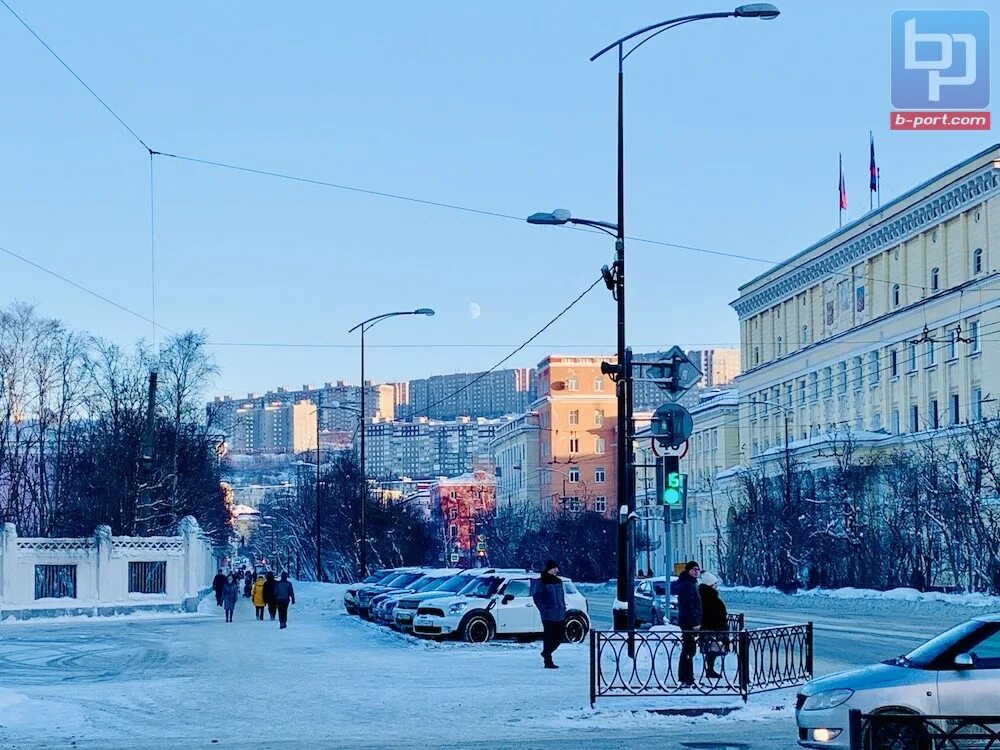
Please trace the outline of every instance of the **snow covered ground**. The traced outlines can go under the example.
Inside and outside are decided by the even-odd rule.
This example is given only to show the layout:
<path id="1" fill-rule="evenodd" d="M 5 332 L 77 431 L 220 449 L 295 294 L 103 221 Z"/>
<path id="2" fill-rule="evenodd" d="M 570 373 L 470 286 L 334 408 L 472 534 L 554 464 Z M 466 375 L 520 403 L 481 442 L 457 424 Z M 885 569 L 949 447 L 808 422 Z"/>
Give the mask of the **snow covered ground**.
<path id="1" fill-rule="evenodd" d="M 198 615 L 82 620 L 78 618 L 0 624 L 0 748 L 76 748 L 271 747 L 281 738 L 286 747 L 633 747 L 696 747 L 698 742 L 716 742 L 718 747 L 770 748 L 795 747 L 790 691 L 752 697 L 749 706 L 730 699 L 623 701 L 608 698 L 591 710 L 587 690 L 589 666 L 586 646 L 562 646 L 555 656 L 561 670 L 542 670 L 538 644 L 491 643 L 485 646 L 417 641 L 347 616 L 342 607 L 343 586 L 298 583 L 298 603 L 291 608 L 289 628 L 281 632 L 272 621 L 257 622 L 247 601 L 241 599 L 234 624 L 226 624 L 213 599 L 202 603 Z M 730 716 L 691 718 L 650 714 L 642 708 L 734 706 Z"/>

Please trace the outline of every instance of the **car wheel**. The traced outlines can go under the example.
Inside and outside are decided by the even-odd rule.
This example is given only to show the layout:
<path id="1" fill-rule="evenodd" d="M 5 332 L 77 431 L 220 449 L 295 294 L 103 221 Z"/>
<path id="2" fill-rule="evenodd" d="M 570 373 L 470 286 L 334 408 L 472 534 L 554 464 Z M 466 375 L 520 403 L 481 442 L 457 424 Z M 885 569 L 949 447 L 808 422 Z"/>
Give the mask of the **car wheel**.
<path id="1" fill-rule="evenodd" d="M 873 734 L 870 727 L 864 732 L 862 746 L 868 750 L 931 750 L 932 745 L 921 724 L 908 724 L 910 725 L 885 726 L 879 727 Z M 905 715 L 915 715 L 912 711 L 901 709 L 885 709 L 874 713 Z"/>
<path id="2" fill-rule="evenodd" d="M 582 615 L 576 614 L 572 614 L 566 619 L 565 626 L 565 641 L 569 643 L 581 643 L 585 640 L 589 630 L 589 626 L 586 620 Z"/>
<path id="3" fill-rule="evenodd" d="M 483 615 L 474 615 L 467 620 L 462 630 L 462 636 L 465 641 L 471 643 L 485 643 L 489 641 L 493 638 L 494 634 L 493 624 L 487 616 Z"/>

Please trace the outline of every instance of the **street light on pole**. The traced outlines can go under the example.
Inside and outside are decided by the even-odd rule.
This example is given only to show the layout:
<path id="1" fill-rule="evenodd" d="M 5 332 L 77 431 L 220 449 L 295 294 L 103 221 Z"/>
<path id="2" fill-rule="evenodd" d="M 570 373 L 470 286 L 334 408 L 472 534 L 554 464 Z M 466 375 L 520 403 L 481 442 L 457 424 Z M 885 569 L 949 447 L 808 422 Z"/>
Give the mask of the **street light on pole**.
<path id="1" fill-rule="evenodd" d="M 617 303 L 617 366 L 606 370 L 615 379 L 618 404 L 617 449 L 617 501 L 620 521 L 635 517 L 635 492 L 632 468 L 634 461 L 632 442 L 632 390 L 631 351 L 625 348 L 625 284 L 623 66 L 625 59 L 650 39 L 673 27 L 696 21 L 720 18 L 746 18 L 773 19 L 779 15 L 779 9 L 768 3 L 754 3 L 740 6 L 733 11 L 699 14 L 675 18 L 640 29 L 608 45 L 590 58 L 592 62 L 617 47 L 618 55 L 617 181 L 617 223 L 573 219 L 567 210 L 559 210 L 546 214 L 534 214 L 527 220 L 533 224 L 581 224 L 599 229 L 615 236 L 615 260 L 612 268 L 602 267 L 602 274 Z M 618 585 L 613 614 L 615 630 L 634 629 L 634 563 L 630 562 L 634 534 L 632 524 L 622 521 L 618 528 Z M 634 42 L 630 47 L 626 52 L 626 43 Z"/>
<path id="2" fill-rule="evenodd" d="M 361 413 L 360 422 L 360 465 L 361 486 L 360 530 L 361 534 L 359 556 L 360 579 L 364 579 L 367 575 L 366 554 L 367 543 L 365 525 L 365 500 L 367 496 L 367 485 L 365 455 L 365 377 L 364 373 L 365 351 L 365 333 L 372 327 L 381 321 L 392 317 L 414 315 L 434 316 L 435 310 L 428 308 L 419 308 L 411 311 L 399 311 L 380 314 L 363 321 L 350 329 L 348 333 L 360 330 L 361 371 L 360 402 Z"/>

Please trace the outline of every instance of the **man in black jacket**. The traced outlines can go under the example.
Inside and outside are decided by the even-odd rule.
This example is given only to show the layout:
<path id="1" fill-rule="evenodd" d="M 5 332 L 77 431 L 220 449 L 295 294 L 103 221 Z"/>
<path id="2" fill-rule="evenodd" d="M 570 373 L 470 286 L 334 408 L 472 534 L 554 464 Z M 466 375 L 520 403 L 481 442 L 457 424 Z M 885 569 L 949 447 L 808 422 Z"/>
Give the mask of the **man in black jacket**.
<path id="1" fill-rule="evenodd" d="M 269 571 L 266 574 L 266 579 L 263 588 L 263 597 L 268 609 L 271 621 L 275 619 L 277 610 L 277 605 L 274 596 L 274 587 L 276 583 L 275 577 L 273 572 Z"/>
<path id="2" fill-rule="evenodd" d="M 289 604 L 295 604 L 294 590 L 292 584 L 288 579 L 288 572 L 282 572 L 280 580 L 275 583 L 273 591 L 273 595 L 278 612 L 279 620 L 279 629 L 285 629 L 287 626 L 287 617 Z"/>
<path id="3" fill-rule="evenodd" d="M 543 648 L 541 653 L 545 669 L 558 669 L 552 659 L 553 653 L 563 641 L 565 629 L 566 609 L 564 586 L 558 575 L 559 570 L 556 561 L 550 560 L 545 563 L 544 569 L 539 578 L 531 581 L 531 595 L 541 617 L 543 626 Z"/>
<path id="4" fill-rule="evenodd" d="M 222 606 L 222 600 L 223 590 L 227 582 L 227 578 L 223 573 L 221 568 L 220 568 L 213 580 L 213 590 L 214 590 L 217 602 L 217 606 Z"/>
<path id="5" fill-rule="evenodd" d="M 682 631 L 682 646 L 679 661 L 678 676 L 681 687 L 694 687 L 693 659 L 697 652 L 697 636 L 696 631 L 700 628 L 702 619 L 702 603 L 697 580 L 700 573 L 700 565 L 695 561 L 689 561 L 685 566 L 685 570 L 671 585 L 671 593 L 677 596 L 678 614 L 678 623 Z"/>

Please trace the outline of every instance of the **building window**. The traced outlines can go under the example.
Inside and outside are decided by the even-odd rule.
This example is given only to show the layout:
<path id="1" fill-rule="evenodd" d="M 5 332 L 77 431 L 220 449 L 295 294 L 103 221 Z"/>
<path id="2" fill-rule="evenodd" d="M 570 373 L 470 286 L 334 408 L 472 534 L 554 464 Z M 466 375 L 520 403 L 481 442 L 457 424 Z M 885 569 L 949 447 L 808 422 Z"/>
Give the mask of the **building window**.
<path id="1" fill-rule="evenodd" d="M 568 424 L 573 425 L 579 425 L 579 410 L 570 410 L 568 414 Z"/>
<path id="2" fill-rule="evenodd" d="M 847 393 L 848 382 L 847 369 L 847 365 L 846 361 L 842 361 L 838 365 L 839 390 L 843 394 Z"/>
<path id="3" fill-rule="evenodd" d="M 803 325 L 801 329 L 801 344 L 804 346 L 808 344 L 809 340 L 808 325 Z"/>
<path id="4" fill-rule="evenodd" d="M 974 354 L 980 352 L 979 327 L 979 321 L 970 321 L 968 337 L 969 341 L 969 353 Z"/>
<path id="5" fill-rule="evenodd" d="M 781 336 L 778 336 L 776 340 L 776 356 L 780 358 L 783 354 L 783 340 Z"/>
<path id="6" fill-rule="evenodd" d="M 606 472 L 604 468 L 595 468 L 595 483 L 604 483 L 606 480 Z"/>
<path id="7" fill-rule="evenodd" d="M 165 594 L 166 561 L 129 562 L 128 575 L 128 593 L 157 594 Z"/>
<path id="8" fill-rule="evenodd" d="M 574 483 L 579 482 L 580 475 L 580 471 L 578 467 L 571 467 L 568 472 L 569 481 Z"/>
<path id="9" fill-rule="evenodd" d="M 881 412 L 874 412 L 872 419 L 872 430 L 877 431 L 881 430 L 882 426 Z"/>
<path id="10" fill-rule="evenodd" d="M 594 381 L 594 391 L 598 392 L 602 392 L 604 389 L 604 377 L 597 377 Z"/>
<path id="11" fill-rule="evenodd" d="M 889 351 L 890 363 L 890 374 L 892 378 L 898 376 L 898 360 L 897 351 L 894 349 Z"/>
<path id="12" fill-rule="evenodd" d="M 877 385 L 880 380 L 880 352 L 876 350 L 871 352 L 870 357 L 870 385 Z"/>
<path id="13" fill-rule="evenodd" d="M 819 391 L 818 381 L 818 373 L 814 372 L 810 374 L 810 399 L 813 404 L 818 400 Z"/>
<path id="14" fill-rule="evenodd" d="M 76 598 L 76 565 L 42 564 L 44 565 L 35 565 L 35 599 L 60 598 Z"/>
<path id="15" fill-rule="evenodd" d="M 974 276 L 982 273 L 983 267 L 983 252 L 982 248 L 978 248 L 973 251 L 972 266 L 972 272 Z"/>
<path id="16" fill-rule="evenodd" d="M 854 388 L 859 390 L 863 385 L 863 360 L 861 356 L 856 356 L 854 359 L 854 370 L 853 374 Z"/>
<path id="17" fill-rule="evenodd" d="M 571 433 L 569 440 L 569 451 L 572 455 L 574 453 L 579 453 L 579 439 L 575 433 Z"/>
<path id="18" fill-rule="evenodd" d="M 570 511 L 568 512 L 576 513 L 580 512 L 581 508 L 581 504 L 580 500 L 578 496 L 565 497 L 565 507 Z"/>
<path id="19" fill-rule="evenodd" d="M 606 497 L 602 496 L 595 497 L 594 510 L 599 513 L 605 513 L 607 509 L 607 504 Z"/>
<path id="20" fill-rule="evenodd" d="M 973 388 L 971 394 L 972 394 L 971 399 L 970 409 L 973 421 L 978 421 L 982 420 L 982 392 L 981 388 Z"/>
<path id="21" fill-rule="evenodd" d="M 940 273 L 939 268 L 936 267 L 931 269 L 930 276 L 930 283 L 931 291 L 938 291 L 940 287 Z"/>
<path id="22" fill-rule="evenodd" d="M 755 346 L 753 350 L 753 364 L 758 366 L 760 360 L 759 355 L 759 347 Z"/>
<path id="23" fill-rule="evenodd" d="M 605 417 L 604 410 L 600 409 L 596 409 L 594 413 L 594 425 L 600 427 L 604 425 Z"/>
<path id="24" fill-rule="evenodd" d="M 894 434 L 900 434 L 900 415 L 898 410 L 893 410 L 891 414 L 891 432 Z"/>
<path id="25" fill-rule="evenodd" d="M 576 391 L 579 389 L 579 385 L 578 380 L 576 376 L 571 376 L 566 382 L 567 390 L 572 391 Z"/>
<path id="26" fill-rule="evenodd" d="M 453 507 L 449 509 L 448 516 L 450 520 L 454 520 L 458 518 L 458 509 Z"/>
<path id="27" fill-rule="evenodd" d="M 959 395 L 956 393 L 950 395 L 949 399 L 950 403 L 949 416 L 949 425 L 958 425 L 960 421 L 959 402 Z"/>
<path id="28" fill-rule="evenodd" d="M 595 454 L 600 455 L 604 454 L 606 451 L 606 443 L 605 438 L 601 437 L 597 437 L 595 440 Z"/>
<path id="29" fill-rule="evenodd" d="M 948 330 L 948 360 L 955 359 L 957 356 L 957 347 L 958 333 L 957 329 Z"/>
<path id="30" fill-rule="evenodd" d="M 929 406 L 929 411 L 931 427 L 936 430 L 940 426 L 939 422 L 938 403 L 937 399 L 931 399 Z"/>
<path id="31" fill-rule="evenodd" d="M 453 524 L 449 528 L 449 532 L 451 539 L 456 539 L 458 536 L 458 526 Z"/>
<path id="32" fill-rule="evenodd" d="M 936 353 L 935 342 L 932 340 L 925 343 L 925 367 L 933 367 L 936 363 Z"/>
<path id="33" fill-rule="evenodd" d="M 830 398 L 833 394 L 832 367 L 826 367 L 823 371 L 823 398 Z"/>
<path id="34" fill-rule="evenodd" d="M 799 380 L 799 402 L 802 407 L 806 404 L 806 383 L 805 379 Z"/>
<path id="35" fill-rule="evenodd" d="M 919 417 L 918 406 L 914 404 L 910 406 L 910 432 L 914 433 L 918 431 L 919 427 Z"/>
<path id="36" fill-rule="evenodd" d="M 892 290 L 892 303 L 893 307 L 898 307 L 900 304 L 900 286 L 898 283 L 893 285 Z"/>
<path id="37" fill-rule="evenodd" d="M 912 342 L 909 344 L 908 357 L 908 372 L 915 372 L 917 368 L 917 344 Z"/>

